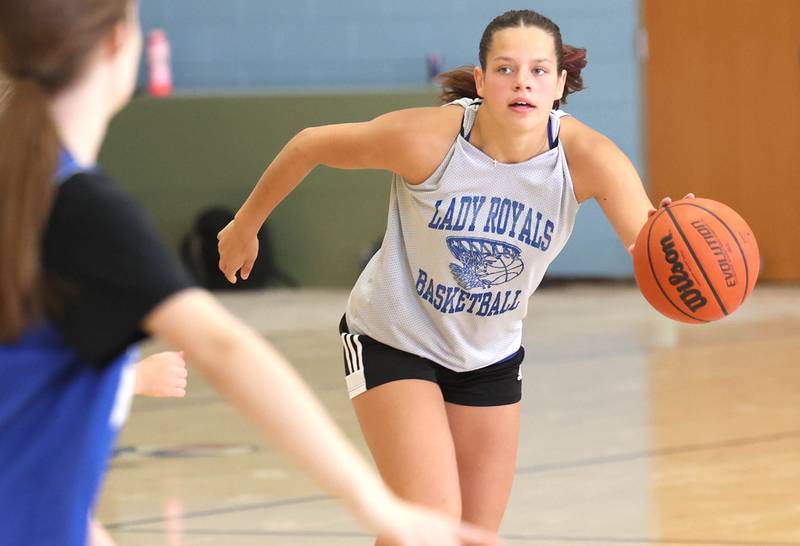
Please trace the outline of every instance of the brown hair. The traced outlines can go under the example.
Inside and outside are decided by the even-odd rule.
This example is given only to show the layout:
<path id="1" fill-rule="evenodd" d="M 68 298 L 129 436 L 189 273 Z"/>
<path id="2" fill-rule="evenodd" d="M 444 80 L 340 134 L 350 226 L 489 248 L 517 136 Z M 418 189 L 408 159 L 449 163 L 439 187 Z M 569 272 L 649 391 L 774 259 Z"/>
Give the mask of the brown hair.
<path id="1" fill-rule="evenodd" d="M 58 160 L 59 138 L 48 108 L 49 98 L 67 87 L 79 74 L 89 55 L 105 34 L 126 17 L 131 0 L 1 0 L 0 5 L 0 80 L 8 80 L 8 90 L 0 95 L 0 343 L 17 339 L 29 322 L 42 311 L 42 293 L 41 240 L 52 197 L 53 179 Z"/>
<path id="2" fill-rule="evenodd" d="M 510 10 L 492 20 L 485 29 L 481 38 L 479 48 L 479 59 L 481 68 L 485 71 L 487 57 L 495 33 L 500 30 L 516 27 L 537 27 L 550 34 L 554 38 L 558 74 L 563 69 L 567 71 L 567 79 L 562 100 L 554 102 L 554 108 L 565 102 L 567 95 L 584 89 L 581 71 L 587 64 L 586 49 L 563 44 L 560 29 L 552 20 L 532 10 Z M 439 99 L 444 103 L 466 97 L 471 98 L 478 97 L 472 66 L 463 66 L 441 74 L 436 78 L 442 88 Z"/>

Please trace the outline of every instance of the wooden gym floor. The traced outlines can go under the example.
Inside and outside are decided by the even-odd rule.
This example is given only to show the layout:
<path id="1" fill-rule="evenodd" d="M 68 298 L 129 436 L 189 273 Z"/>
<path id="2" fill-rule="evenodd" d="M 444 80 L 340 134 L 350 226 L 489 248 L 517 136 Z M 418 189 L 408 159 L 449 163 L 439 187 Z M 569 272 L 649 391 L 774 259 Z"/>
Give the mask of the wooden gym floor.
<path id="1" fill-rule="evenodd" d="M 740 311 L 718 323 L 701 326 L 680 325 L 658 316 L 631 285 L 580 284 L 543 289 L 533 297 L 523 339 L 526 350 L 522 430 L 517 475 L 502 534 L 507 544 L 568 545 L 800 546 L 800 287 L 760 285 Z M 275 450 L 262 444 L 249 426 L 192 373 L 186 399 L 137 399 L 109 472 L 99 506 L 99 515 L 120 546 L 281 545 L 367 546 L 373 542 L 338 504 L 326 497 Z M 345 290 L 305 290 L 223 294 L 223 303 L 272 341 L 291 359 L 349 436 L 367 454 L 345 390 L 337 325 L 348 295 Z M 149 343 L 147 352 L 162 348 Z"/>

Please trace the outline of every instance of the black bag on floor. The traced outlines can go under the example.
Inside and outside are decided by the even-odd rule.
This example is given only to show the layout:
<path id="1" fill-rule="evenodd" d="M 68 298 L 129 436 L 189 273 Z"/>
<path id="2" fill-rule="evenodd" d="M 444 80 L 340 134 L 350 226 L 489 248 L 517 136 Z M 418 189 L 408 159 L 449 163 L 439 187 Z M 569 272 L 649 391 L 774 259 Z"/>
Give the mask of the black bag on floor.
<path id="1" fill-rule="evenodd" d="M 180 246 L 180 255 L 184 264 L 200 285 L 210 290 L 242 290 L 263 288 L 270 285 L 297 286 L 296 282 L 275 267 L 265 225 L 258 231 L 259 253 L 248 279 L 244 283 L 240 280 L 235 284 L 229 283 L 218 267 L 219 260 L 217 235 L 234 217 L 234 213 L 225 207 L 211 207 L 199 213 L 190 232 L 183 239 Z"/>

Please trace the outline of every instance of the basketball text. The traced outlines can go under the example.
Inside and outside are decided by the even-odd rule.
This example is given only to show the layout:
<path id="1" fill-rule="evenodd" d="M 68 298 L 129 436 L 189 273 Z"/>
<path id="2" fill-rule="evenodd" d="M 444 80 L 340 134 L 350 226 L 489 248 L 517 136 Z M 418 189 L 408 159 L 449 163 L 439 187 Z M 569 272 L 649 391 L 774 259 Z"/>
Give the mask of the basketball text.
<path id="1" fill-rule="evenodd" d="M 437 283 L 424 271 L 420 268 L 416 286 L 416 291 L 422 299 L 429 302 L 438 312 L 449 314 L 465 312 L 479 316 L 496 316 L 514 310 L 519 306 L 522 290 L 509 290 L 493 292 L 482 292 L 470 293 L 457 286 L 448 286 Z"/>
<path id="2" fill-rule="evenodd" d="M 478 229 L 485 233 L 501 235 L 517 240 L 545 252 L 551 244 L 555 223 L 551 220 L 543 217 L 542 213 L 534 210 L 523 203 L 505 198 L 491 197 L 488 201 L 488 207 L 484 208 L 487 202 L 487 196 L 463 196 L 451 198 L 445 210 L 442 199 L 436 201 L 433 215 L 428 225 L 430 229 L 449 231 L 464 231 L 473 232 Z M 479 216 L 485 209 L 485 218 L 478 224 Z"/>
<path id="3" fill-rule="evenodd" d="M 725 249 L 720 243 L 715 233 L 701 220 L 695 220 L 690 223 L 695 229 L 704 239 L 716 258 L 720 269 L 724 276 L 726 287 L 736 287 L 736 274 Z"/>
<path id="4" fill-rule="evenodd" d="M 695 286 L 675 247 L 675 243 L 670 232 L 668 235 L 662 238 L 660 242 L 666 262 L 670 264 L 672 273 L 669 278 L 669 283 L 676 288 L 682 301 L 691 311 L 695 311 L 706 305 L 707 301 L 700 291 Z"/>

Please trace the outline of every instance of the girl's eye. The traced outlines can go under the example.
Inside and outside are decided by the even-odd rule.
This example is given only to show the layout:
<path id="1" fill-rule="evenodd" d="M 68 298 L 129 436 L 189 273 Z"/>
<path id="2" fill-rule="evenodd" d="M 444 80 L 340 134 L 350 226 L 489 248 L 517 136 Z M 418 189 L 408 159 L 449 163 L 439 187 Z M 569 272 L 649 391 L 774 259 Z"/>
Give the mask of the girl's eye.
<path id="1" fill-rule="evenodd" d="M 534 74 L 538 75 L 542 75 L 546 74 L 546 70 L 542 68 L 537 68 L 533 70 Z"/>

